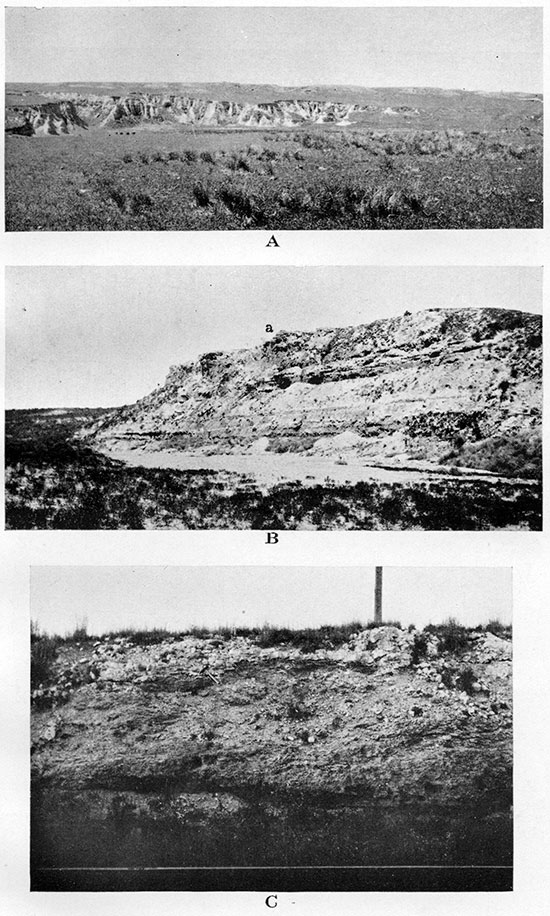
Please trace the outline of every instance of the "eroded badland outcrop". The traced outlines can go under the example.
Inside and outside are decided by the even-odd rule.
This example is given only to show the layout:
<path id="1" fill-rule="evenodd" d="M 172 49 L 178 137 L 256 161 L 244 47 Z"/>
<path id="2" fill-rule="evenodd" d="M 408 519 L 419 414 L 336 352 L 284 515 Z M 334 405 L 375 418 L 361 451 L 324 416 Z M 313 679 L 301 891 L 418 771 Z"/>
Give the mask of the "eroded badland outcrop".
<path id="1" fill-rule="evenodd" d="M 6 128 L 13 133 L 31 136 L 61 135 L 77 131 L 136 126 L 166 128 L 190 125 L 208 128 L 284 128 L 307 124 L 334 124 L 342 126 L 378 119 L 391 128 L 395 123 L 414 128 L 418 122 L 427 120 L 432 126 L 442 117 L 454 124 L 458 111 L 466 109 L 480 118 L 488 103 L 501 120 L 507 118 L 511 111 L 524 110 L 529 120 L 540 119 L 541 97 L 522 93 L 493 93 L 454 91 L 429 88 L 377 88 L 314 86 L 293 87 L 246 85 L 234 83 L 140 86 L 75 83 L 25 86 L 11 83 L 7 86 Z"/>
<path id="2" fill-rule="evenodd" d="M 256 349 L 206 353 L 195 361 L 172 367 L 163 385 L 137 403 L 114 411 L 82 434 L 95 446 L 115 454 L 118 449 L 174 450 L 202 455 L 249 454 L 269 452 L 299 452 L 306 456 L 381 462 L 398 467 L 411 462 L 453 462 L 459 455 L 470 466 L 490 467 L 485 458 L 495 442 L 521 443 L 529 453 L 540 440 L 541 408 L 541 317 L 517 311 L 472 308 L 468 309 L 431 309 L 354 327 L 298 332 L 280 331 Z M 533 475 L 531 466 L 523 476 Z"/>

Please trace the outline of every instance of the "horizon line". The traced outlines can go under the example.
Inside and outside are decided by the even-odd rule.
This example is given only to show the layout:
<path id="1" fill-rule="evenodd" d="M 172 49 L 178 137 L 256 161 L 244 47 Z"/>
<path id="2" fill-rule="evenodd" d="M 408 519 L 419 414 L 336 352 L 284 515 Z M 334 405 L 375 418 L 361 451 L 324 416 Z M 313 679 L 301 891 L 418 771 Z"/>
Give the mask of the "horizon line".
<path id="1" fill-rule="evenodd" d="M 83 85 L 95 84 L 100 85 L 118 84 L 127 85 L 194 85 L 198 86 L 215 85 L 231 85 L 236 87 L 297 88 L 350 89 L 372 91 L 393 89 L 394 90 L 412 90 L 465 93 L 482 93 L 494 95 L 513 94 L 543 96 L 543 90 L 502 89 L 467 88 L 420 85 L 416 84 L 404 85 L 376 85 L 349 83 L 302 83 L 246 82 L 235 80 L 200 80 L 186 79 L 178 80 L 166 79 L 140 80 L 115 79 L 65 80 L 5 80 L 5 86 L 22 85 L 40 86 Z"/>

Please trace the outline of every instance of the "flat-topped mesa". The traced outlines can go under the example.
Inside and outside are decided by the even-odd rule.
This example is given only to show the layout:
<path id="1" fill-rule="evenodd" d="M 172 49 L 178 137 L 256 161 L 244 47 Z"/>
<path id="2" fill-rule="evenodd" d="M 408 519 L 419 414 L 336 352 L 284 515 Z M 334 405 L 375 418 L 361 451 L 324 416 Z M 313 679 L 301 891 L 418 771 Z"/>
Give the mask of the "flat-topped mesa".
<path id="1" fill-rule="evenodd" d="M 198 454 L 243 454 L 264 450 L 384 461 L 397 465 L 413 460 L 440 462 L 451 450 L 497 438 L 530 439 L 540 437 L 541 409 L 541 317 L 512 310 L 472 309 L 431 309 L 353 327 L 297 332 L 280 331 L 256 348 L 206 353 L 193 361 L 171 367 L 164 384 L 132 406 L 121 408 L 82 433 L 93 445 L 113 451 L 130 445 L 153 450 L 173 449 Z"/>

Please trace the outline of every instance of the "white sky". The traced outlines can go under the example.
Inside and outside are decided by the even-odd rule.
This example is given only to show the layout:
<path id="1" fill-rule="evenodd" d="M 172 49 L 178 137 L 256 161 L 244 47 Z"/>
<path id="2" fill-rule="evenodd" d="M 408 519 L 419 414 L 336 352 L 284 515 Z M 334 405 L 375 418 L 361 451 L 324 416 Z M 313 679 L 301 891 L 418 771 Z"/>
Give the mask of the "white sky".
<path id="1" fill-rule="evenodd" d="M 112 406 L 134 402 L 163 382 L 171 365 L 193 359 L 205 352 L 256 346 L 266 339 L 265 327 L 269 322 L 276 330 L 297 330 L 354 325 L 429 307 L 502 307 L 540 313 L 542 306 L 542 270 L 538 268 L 436 267 L 279 267 L 115 267 L 15 267 L 6 270 L 6 408 Z"/>
<path id="2" fill-rule="evenodd" d="M 80 567 L 31 567 L 31 616 L 46 632 L 64 634 L 87 619 L 88 632 L 98 634 L 126 627 L 144 628 L 163 627 L 182 630 L 194 625 L 213 627 L 227 625 L 250 627 L 265 624 L 299 627 L 360 620 L 366 623 L 373 619 L 374 567 Z M 497 617 L 503 622 L 512 622 L 512 570 L 504 567 L 384 567 L 383 618 L 423 626 L 430 622 L 436 623 L 453 616 L 466 625 L 476 625 Z"/>
<path id="3" fill-rule="evenodd" d="M 176 81 L 302 84 L 355 84 L 365 86 L 430 86 L 446 88 L 542 92 L 542 9 L 505 7 L 396 7 L 392 8 L 292 7 L 232 7 L 41 8 L 9 8 L 6 12 L 6 80 L 18 82 L 103 81 L 153 82 Z"/>

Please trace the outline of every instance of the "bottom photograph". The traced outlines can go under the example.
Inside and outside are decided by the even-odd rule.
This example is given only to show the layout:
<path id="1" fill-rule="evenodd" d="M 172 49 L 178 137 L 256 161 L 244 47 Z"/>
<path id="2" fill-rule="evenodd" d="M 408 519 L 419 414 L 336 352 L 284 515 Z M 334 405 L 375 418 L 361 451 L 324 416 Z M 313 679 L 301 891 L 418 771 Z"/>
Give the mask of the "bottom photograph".
<path id="1" fill-rule="evenodd" d="M 71 891 L 162 890 L 350 890 L 512 890 L 512 569 L 497 567 L 189 567 L 43 566 L 31 568 L 31 890 Z"/>

